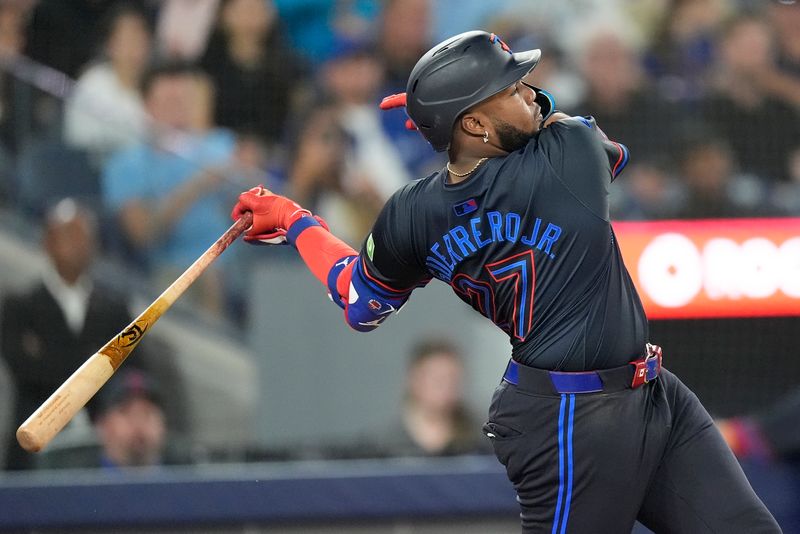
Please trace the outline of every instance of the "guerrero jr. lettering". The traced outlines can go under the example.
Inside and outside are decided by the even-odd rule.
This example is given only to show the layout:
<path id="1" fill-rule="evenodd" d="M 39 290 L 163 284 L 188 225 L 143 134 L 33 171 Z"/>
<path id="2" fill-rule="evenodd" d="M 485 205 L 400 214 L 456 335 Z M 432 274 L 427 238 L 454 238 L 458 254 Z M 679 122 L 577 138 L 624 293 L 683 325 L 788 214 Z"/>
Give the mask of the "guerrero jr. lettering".
<path id="1" fill-rule="evenodd" d="M 541 218 L 535 218 L 530 226 L 524 225 L 522 217 L 518 213 L 510 212 L 504 214 L 499 211 L 490 211 L 485 213 L 485 217 L 474 217 L 464 224 L 453 227 L 430 247 L 430 254 L 426 259 L 426 265 L 434 276 L 449 283 L 458 264 L 487 245 L 498 242 L 522 243 L 543 252 L 548 257 L 555 258 L 553 247 L 563 233 L 561 227 L 550 222 L 544 223 Z"/>

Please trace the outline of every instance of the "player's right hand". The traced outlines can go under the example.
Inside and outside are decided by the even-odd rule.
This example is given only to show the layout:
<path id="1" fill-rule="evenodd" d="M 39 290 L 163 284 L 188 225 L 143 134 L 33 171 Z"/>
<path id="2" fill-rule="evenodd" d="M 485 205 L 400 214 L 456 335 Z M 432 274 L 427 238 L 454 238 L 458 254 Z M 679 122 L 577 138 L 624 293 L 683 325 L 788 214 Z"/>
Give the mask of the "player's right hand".
<path id="1" fill-rule="evenodd" d="M 277 195 L 260 185 L 240 194 L 237 204 L 232 209 L 231 217 L 234 221 L 239 219 L 245 211 L 253 212 L 253 224 L 244 237 L 245 241 L 252 243 L 281 244 L 286 242 L 285 236 L 287 231 L 294 222 L 303 217 L 312 217 L 311 212 L 303 208 L 292 200 L 280 195 Z"/>

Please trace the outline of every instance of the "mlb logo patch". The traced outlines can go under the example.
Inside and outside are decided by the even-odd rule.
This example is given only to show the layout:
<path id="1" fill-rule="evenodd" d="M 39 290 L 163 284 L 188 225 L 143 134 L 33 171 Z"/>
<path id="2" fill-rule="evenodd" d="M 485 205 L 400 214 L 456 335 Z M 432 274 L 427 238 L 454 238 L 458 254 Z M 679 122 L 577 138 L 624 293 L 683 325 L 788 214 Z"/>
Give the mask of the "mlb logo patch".
<path id="1" fill-rule="evenodd" d="M 475 211 L 478 209 L 478 205 L 476 199 L 469 199 L 454 205 L 453 208 L 456 216 L 461 216 L 466 215 Z"/>
<path id="2" fill-rule="evenodd" d="M 368 302 L 368 306 L 371 310 L 376 311 L 381 309 L 382 307 L 381 303 L 374 299 L 370 299 Z"/>

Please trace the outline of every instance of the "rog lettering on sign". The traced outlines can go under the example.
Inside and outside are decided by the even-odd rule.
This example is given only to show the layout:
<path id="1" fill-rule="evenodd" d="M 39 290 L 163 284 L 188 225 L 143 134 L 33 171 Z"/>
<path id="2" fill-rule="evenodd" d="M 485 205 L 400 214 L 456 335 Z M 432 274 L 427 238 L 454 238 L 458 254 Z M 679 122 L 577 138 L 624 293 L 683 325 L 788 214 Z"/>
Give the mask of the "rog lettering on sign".
<path id="1" fill-rule="evenodd" d="M 117 341 L 120 346 L 125 348 L 130 347 L 138 343 L 146 331 L 148 326 L 146 322 L 142 321 L 141 323 L 137 322 L 118 335 Z"/>

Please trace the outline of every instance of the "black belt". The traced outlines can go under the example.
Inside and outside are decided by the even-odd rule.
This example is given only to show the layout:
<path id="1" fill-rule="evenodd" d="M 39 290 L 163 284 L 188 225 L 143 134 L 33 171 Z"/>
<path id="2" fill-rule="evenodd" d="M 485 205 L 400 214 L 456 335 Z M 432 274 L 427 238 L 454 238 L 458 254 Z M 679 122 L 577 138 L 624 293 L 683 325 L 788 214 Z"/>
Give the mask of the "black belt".
<path id="1" fill-rule="evenodd" d="M 558 393 L 579 393 L 610 392 L 636 388 L 655 379 L 661 371 L 662 351 L 659 346 L 647 344 L 645 357 L 616 368 L 579 372 L 571 372 L 549 371 L 526 366 L 510 360 L 502 379 L 530 392 L 547 394 Z"/>

